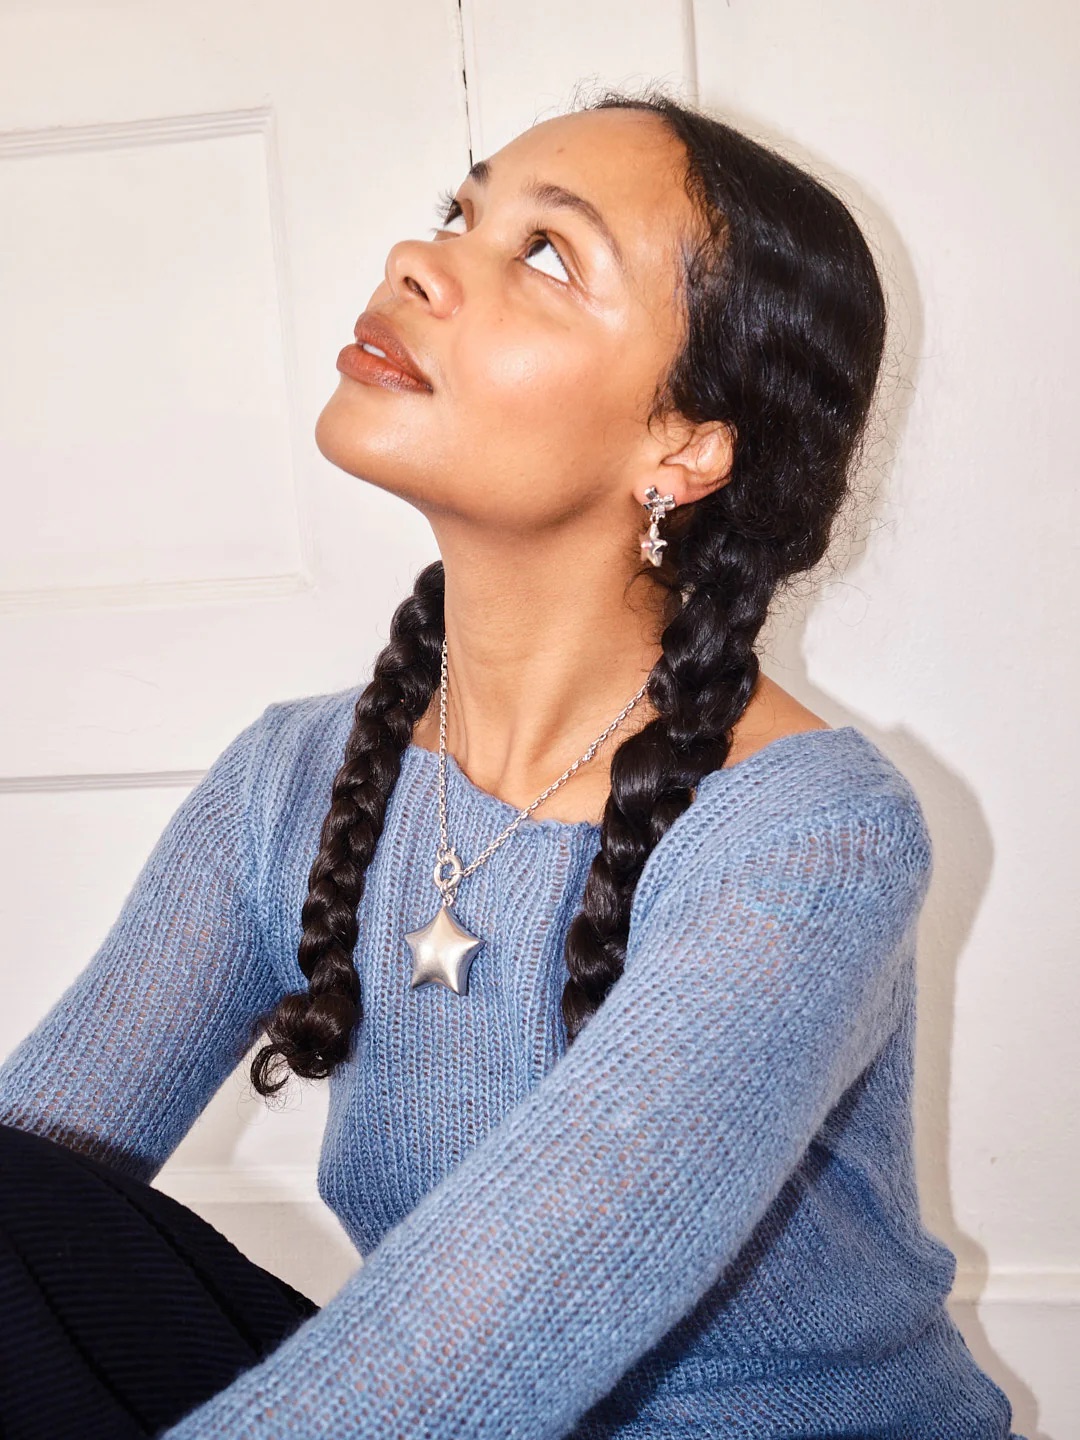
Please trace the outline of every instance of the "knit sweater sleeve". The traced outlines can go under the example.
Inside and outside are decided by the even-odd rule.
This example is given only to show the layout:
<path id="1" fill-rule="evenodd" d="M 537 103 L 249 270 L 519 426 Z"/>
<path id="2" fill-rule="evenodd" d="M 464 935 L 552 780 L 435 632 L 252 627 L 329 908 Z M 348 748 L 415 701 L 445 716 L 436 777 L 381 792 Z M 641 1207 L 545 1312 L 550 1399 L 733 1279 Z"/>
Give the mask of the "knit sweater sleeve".
<path id="1" fill-rule="evenodd" d="M 173 814 L 139 872 L 113 924 L 89 962 L 0 1067 L 0 1122 L 45 1135 L 147 1182 L 153 1179 L 244 1053 L 246 1026 L 284 992 L 264 954 L 254 897 L 256 862 L 248 821 L 249 778 L 263 720 L 261 715 L 230 742 Z"/>
<path id="2" fill-rule="evenodd" d="M 672 879 L 658 886 L 632 926 L 623 973 L 573 1044 L 542 1079 L 380 1243 L 329 1302 L 265 1358 L 163 1433 L 163 1440 L 416 1440 L 553 1439 L 569 1434 L 577 1420 L 716 1283 L 780 1188 L 832 1107 L 878 1052 L 897 1021 L 899 978 L 931 872 L 929 840 L 918 802 L 887 786 L 811 805 L 798 800 L 779 823 L 750 825 L 719 815 Z"/>

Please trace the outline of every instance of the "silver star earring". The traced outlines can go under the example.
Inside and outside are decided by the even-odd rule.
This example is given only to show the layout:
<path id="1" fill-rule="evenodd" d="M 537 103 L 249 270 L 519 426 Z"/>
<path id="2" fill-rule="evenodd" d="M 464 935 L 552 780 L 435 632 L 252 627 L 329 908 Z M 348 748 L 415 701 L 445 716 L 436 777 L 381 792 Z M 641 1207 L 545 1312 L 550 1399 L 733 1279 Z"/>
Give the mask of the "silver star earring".
<path id="1" fill-rule="evenodd" d="M 662 552 L 668 542 L 659 536 L 659 521 L 677 504 L 671 494 L 661 496 L 655 486 L 650 486 L 646 492 L 646 498 L 643 503 L 650 513 L 649 531 L 641 537 L 640 546 L 643 553 L 654 566 L 660 566 L 662 562 Z"/>

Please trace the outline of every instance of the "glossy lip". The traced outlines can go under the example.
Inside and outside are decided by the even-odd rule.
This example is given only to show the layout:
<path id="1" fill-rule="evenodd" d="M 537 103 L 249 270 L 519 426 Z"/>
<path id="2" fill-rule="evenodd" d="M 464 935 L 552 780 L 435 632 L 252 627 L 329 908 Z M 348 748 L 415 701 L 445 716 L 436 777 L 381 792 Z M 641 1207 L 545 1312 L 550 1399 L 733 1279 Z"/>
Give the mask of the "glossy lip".
<path id="1" fill-rule="evenodd" d="M 420 384 L 432 390 L 431 382 L 390 321 L 378 312 L 369 310 L 362 313 L 353 329 L 357 344 L 369 343 L 384 351 L 391 364 Z"/>

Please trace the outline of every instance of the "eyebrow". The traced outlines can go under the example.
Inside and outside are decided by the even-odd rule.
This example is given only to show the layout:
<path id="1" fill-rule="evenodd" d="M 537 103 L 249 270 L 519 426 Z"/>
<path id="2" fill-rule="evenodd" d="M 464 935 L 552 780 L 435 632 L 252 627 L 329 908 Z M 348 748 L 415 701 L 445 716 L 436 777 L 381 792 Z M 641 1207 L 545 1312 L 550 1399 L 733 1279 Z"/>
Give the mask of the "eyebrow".
<path id="1" fill-rule="evenodd" d="M 532 179 L 523 187 L 522 193 L 539 204 L 578 213 L 599 235 L 611 251 L 621 270 L 626 272 L 626 261 L 618 241 L 602 214 L 593 203 L 584 197 L 558 184 Z M 478 160 L 471 165 L 466 178 L 483 187 L 489 183 L 492 171 L 491 163 L 486 160 Z"/>

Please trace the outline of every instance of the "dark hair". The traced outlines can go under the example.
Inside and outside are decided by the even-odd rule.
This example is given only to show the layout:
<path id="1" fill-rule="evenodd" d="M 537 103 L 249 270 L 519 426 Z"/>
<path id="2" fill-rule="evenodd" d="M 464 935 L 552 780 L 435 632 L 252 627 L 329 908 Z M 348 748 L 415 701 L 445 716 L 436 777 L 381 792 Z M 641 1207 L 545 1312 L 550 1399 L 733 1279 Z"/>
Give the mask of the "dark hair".
<path id="1" fill-rule="evenodd" d="M 570 1045 L 622 973 L 634 889 L 649 854 L 688 804 L 701 777 L 725 764 L 733 727 L 745 710 L 760 673 L 754 645 L 780 585 L 817 564 L 825 553 L 863 441 L 884 350 L 887 308 L 873 257 L 854 217 L 834 192 L 795 164 L 728 125 L 651 87 L 635 97 L 614 89 L 578 109 L 634 108 L 659 115 L 685 147 L 685 188 L 703 225 L 684 242 L 679 287 L 686 328 L 681 350 L 655 394 L 651 418 L 677 410 L 691 422 L 726 421 L 735 440 L 731 478 L 706 496 L 671 513 L 661 567 L 643 560 L 643 571 L 667 590 L 661 657 L 650 673 L 647 692 L 657 717 L 622 742 L 613 756 L 599 845 L 565 945 L 566 981 L 560 1006 Z M 304 901 L 298 959 L 310 988 L 288 995 L 251 1028 L 268 1039 L 252 1061 L 251 1082 L 262 1096 L 281 1090 L 289 1075 L 324 1079 L 348 1054 L 362 1010 L 353 953 L 358 934 L 357 909 L 404 753 L 439 687 L 444 623 L 444 570 L 440 560 L 425 567 L 392 618 L 390 636 L 358 701 Z"/>

